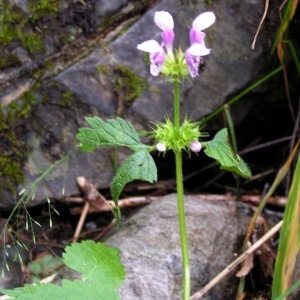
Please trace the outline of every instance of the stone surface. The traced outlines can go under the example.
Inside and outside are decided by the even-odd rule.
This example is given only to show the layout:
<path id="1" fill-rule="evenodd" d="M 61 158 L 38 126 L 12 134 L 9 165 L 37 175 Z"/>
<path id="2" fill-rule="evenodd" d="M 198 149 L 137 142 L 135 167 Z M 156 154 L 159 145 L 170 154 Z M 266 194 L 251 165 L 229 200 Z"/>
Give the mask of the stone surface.
<path id="1" fill-rule="evenodd" d="M 121 289 L 121 299 L 126 300 L 181 299 L 181 258 L 180 241 L 177 214 L 177 204 L 176 195 L 169 195 L 149 205 L 141 210 L 123 225 L 121 230 L 117 232 L 105 242 L 109 245 L 115 246 L 121 250 L 121 258 L 126 268 L 127 275 L 125 284 Z M 206 202 L 195 196 L 185 196 L 185 205 L 191 265 L 191 285 L 192 293 L 197 291 L 206 284 L 225 267 L 236 258 L 236 253 L 240 253 L 241 246 L 251 210 L 247 206 L 238 204 L 234 202 L 223 203 L 215 202 Z M 233 299 L 238 281 L 232 273 L 213 288 L 206 298 L 216 300 Z"/>
<path id="2" fill-rule="evenodd" d="M 180 44 L 184 51 L 189 45 L 188 33 L 194 18 L 200 13 L 209 10 L 214 11 L 217 18 L 216 23 L 205 31 L 207 34 L 206 43 L 213 53 L 205 58 L 206 66 L 205 72 L 194 80 L 186 80 L 182 86 L 182 116 L 188 115 L 192 120 L 198 120 L 221 105 L 230 97 L 266 74 L 272 65 L 268 56 L 270 49 L 267 38 L 274 36 L 276 31 L 274 25 L 267 22 L 261 32 L 254 52 L 250 47 L 264 7 L 262 2 L 252 1 L 230 1 L 211 6 L 201 2 L 196 5 L 183 5 L 178 1 L 173 0 L 169 1 L 164 0 L 150 8 L 141 18 L 136 19 L 146 6 L 139 8 L 137 2 L 121 1 L 112 4 L 108 1 L 87 1 L 85 6 L 79 1 L 74 1 L 75 9 L 59 7 L 60 18 L 66 21 L 58 26 L 80 28 L 84 37 L 94 33 L 93 40 L 83 39 L 81 35 L 75 36 L 72 46 L 59 53 L 60 61 L 56 61 L 54 35 L 48 47 L 52 58 L 48 62 L 51 66 L 41 75 L 36 73 L 30 78 L 30 66 L 36 67 L 46 62 L 48 57 L 39 55 L 36 61 L 21 48 L 13 49 L 22 68 L 10 68 L 0 73 L 0 80 L 3 88 L 0 94 L 0 102 L 6 115 L 9 103 L 26 108 L 26 113 L 22 110 L 9 119 L 8 126 L 1 135 L 8 141 L 5 150 L 6 159 L 13 159 L 19 172 L 24 173 L 24 183 L 20 185 L 20 179 L 13 176 L 13 170 L 1 173 L 1 195 L 0 207 L 10 209 L 18 200 L 17 192 L 32 182 L 38 171 L 43 170 L 77 147 L 75 136 L 79 126 L 85 126 L 84 116 L 96 115 L 105 119 L 121 116 L 130 121 L 140 130 L 149 130 L 149 121 L 163 121 L 166 114 L 172 116 L 172 86 L 162 78 L 151 77 L 144 53 L 136 49 L 137 44 L 152 38 L 160 41 L 160 31 L 153 21 L 155 10 L 167 10 L 173 15 L 175 23 L 176 47 Z M 100 188 L 108 188 L 113 174 L 111 159 L 113 155 L 112 149 L 104 149 L 90 154 L 76 153 L 71 157 L 68 166 L 58 166 L 46 179 L 46 193 L 45 186 L 38 189 L 34 201 L 30 201 L 28 205 L 34 205 L 45 201 L 46 197 L 58 198 L 62 197 L 61 191 L 64 187 L 65 197 L 79 193 L 74 179 L 78 176 L 86 176 Z M 254 100 L 242 104 L 234 116 L 236 123 L 256 104 Z M 109 21 L 107 32 L 97 35 L 98 26 L 104 22 L 102 15 Z M 133 87 L 124 80 L 133 74 L 137 75 Z M 68 54 L 78 61 L 71 64 L 64 63 L 64 59 L 71 60 L 61 53 Z M 120 162 L 126 156 L 127 152 L 119 150 Z M 77 47 L 81 47 L 82 57 L 76 52 Z M 260 87 L 255 93 L 267 92 Z M 270 16 L 275 8 L 271 7 Z M 23 1 L 22 7 L 28 2 Z M 126 32 L 121 32 L 120 27 Z"/>

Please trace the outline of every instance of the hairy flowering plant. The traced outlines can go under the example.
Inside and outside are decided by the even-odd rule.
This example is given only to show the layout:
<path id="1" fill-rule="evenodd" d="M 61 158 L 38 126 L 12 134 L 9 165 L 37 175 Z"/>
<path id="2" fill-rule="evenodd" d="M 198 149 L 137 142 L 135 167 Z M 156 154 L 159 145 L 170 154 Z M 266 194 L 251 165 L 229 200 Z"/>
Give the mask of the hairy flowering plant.
<path id="1" fill-rule="evenodd" d="M 194 78 L 198 76 L 202 66 L 201 61 L 202 56 L 208 55 L 211 50 L 207 48 L 204 41 L 205 37 L 203 30 L 215 23 L 215 16 L 213 12 L 206 12 L 201 14 L 195 19 L 189 32 L 190 40 L 190 47 L 183 52 L 180 48 L 176 50 L 173 49 L 173 43 L 175 38 L 173 17 L 165 11 L 159 11 L 155 13 L 154 21 L 161 30 L 162 41 L 149 40 L 137 45 L 137 49 L 149 53 L 150 63 L 150 73 L 154 76 L 164 75 L 174 86 L 174 114 L 172 119 L 167 117 L 164 123 L 156 123 L 151 134 L 155 141 L 155 145 L 146 145 L 141 142 L 137 132 L 131 123 L 119 118 L 105 121 L 97 117 L 85 118 L 91 128 L 80 128 L 76 138 L 81 142 L 79 148 L 84 151 L 92 151 L 95 147 L 112 146 L 127 146 L 133 151 L 132 155 L 125 161 L 116 174 L 111 184 L 111 192 L 115 205 L 114 209 L 117 220 L 120 220 L 120 212 L 118 206 L 118 199 L 125 185 L 134 180 L 145 180 L 151 182 L 157 180 L 157 169 L 153 159 L 149 152 L 156 150 L 160 152 L 173 151 L 175 155 L 176 167 L 176 177 L 179 224 L 183 266 L 183 299 L 187 300 L 190 296 L 190 266 L 187 239 L 184 206 L 182 164 L 182 151 L 199 153 L 203 148 L 206 155 L 217 160 L 221 168 L 234 172 L 246 178 L 251 176 L 250 170 L 238 155 L 234 154 L 228 142 L 228 136 L 227 129 L 221 129 L 211 141 L 201 142 L 201 137 L 207 135 L 201 131 L 200 122 L 191 122 L 187 117 L 180 121 L 180 83 L 190 76 Z"/>

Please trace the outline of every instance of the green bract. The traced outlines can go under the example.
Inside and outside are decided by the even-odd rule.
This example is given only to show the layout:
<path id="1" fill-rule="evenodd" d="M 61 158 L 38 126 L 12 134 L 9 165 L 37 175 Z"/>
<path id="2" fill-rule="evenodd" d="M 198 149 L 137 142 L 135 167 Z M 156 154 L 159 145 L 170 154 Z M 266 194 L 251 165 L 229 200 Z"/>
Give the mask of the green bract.
<path id="1" fill-rule="evenodd" d="M 179 49 L 174 57 L 173 53 L 167 54 L 164 62 L 163 67 L 162 74 L 168 78 L 167 80 L 171 82 L 176 82 L 174 81 L 180 82 L 182 78 L 184 78 L 188 77 L 189 73 L 185 59 L 185 56 L 181 49 Z"/>
<path id="2" fill-rule="evenodd" d="M 162 143 L 166 145 L 168 151 L 169 150 L 179 151 L 184 150 L 189 151 L 189 147 L 190 143 L 194 141 L 198 141 L 199 137 L 207 135 L 204 133 L 200 133 L 199 122 L 195 122 L 193 123 L 185 119 L 179 130 L 176 130 L 175 127 L 169 118 L 166 118 L 166 123 L 161 123 L 155 124 L 157 128 L 153 132 L 152 136 L 155 138 L 156 142 Z"/>

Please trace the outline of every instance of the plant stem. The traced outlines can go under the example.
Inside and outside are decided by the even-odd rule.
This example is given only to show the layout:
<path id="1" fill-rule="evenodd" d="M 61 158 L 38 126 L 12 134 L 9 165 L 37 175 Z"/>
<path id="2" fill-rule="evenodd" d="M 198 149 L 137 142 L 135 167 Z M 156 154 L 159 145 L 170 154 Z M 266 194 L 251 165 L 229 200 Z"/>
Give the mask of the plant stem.
<path id="1" fill-rule="evenodd" d="M 174 82 L 174 125 L 176 133 L 176 138 L 178 138 L 179 131 L 180 125 L 180 83 L 178 82 Z"/>
<path id="2" fill-rule="evenodd" d="M 188 242 L 187 238 L 185 217 L 184 200 L 183 178 L 182 169 L 182 153 L 180 150 L 175 150 L 176 173 L 177 196 L 178 208 L 178 216 L 179 222 L 180 236 L 182 259 L 183 281 L 183 300 L 189 300 L 190 296 L 190 265 L 188 249 Z M 175 81 L 174 86 L 174 125 L 176 133 L 176 138 L 178 138 L 180 125 L 180 83 Z"/>
<path id="3" fill-rule="evenodd" d="M 183 299 L 188 300 L 190 297 L 190 265 L 188 249 L 188 243 L 186 231 L 185 213 L 184 204 L 183 188 L 182 165 L 182 155 L 181 151 L 175 151 L 176 167 L 176 175 L 177 191 L 178 213 L 179 224 L 180 234 L 181 247 L 182 259 L 183 281 Z"/>

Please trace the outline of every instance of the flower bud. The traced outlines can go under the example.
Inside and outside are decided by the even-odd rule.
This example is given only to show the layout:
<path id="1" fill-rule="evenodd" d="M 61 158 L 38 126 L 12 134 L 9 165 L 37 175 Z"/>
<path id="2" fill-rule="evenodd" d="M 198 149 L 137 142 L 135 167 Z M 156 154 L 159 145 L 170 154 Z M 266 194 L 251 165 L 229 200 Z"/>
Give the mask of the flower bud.
<path id="1" fill-rule="evenodd" d="M 156 149 L 160 152 L 165 152 L 166 150 L 166 145 L 163 143 L 157 143 L 156 145 Z"/>
<path id="2" fill-rule="evenodd" d="M 190 147 L 191 151 L 195 152 L 197 153 L 201 151 L 202 147 L 201 143 L 198 141 L 194 141 L 190 143 Z"/>

